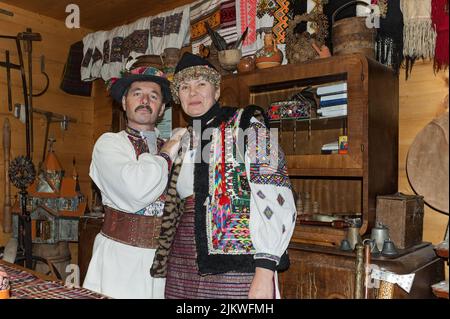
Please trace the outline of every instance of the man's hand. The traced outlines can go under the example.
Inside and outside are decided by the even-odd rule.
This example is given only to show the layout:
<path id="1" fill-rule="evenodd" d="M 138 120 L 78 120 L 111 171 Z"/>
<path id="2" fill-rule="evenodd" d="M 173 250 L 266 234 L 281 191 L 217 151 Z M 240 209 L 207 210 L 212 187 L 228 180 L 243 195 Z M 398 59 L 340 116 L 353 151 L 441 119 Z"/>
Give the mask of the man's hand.
<path id="1" fill-rule="evenodd" d="M 165 153 L 169 156 L 172 161 L 173 162 L 176 158 L 178 154 L 179 149 L 180 149 L 182 137 L 186 134 L 188 134 L 186 128 L 177 128 L 172 131 L 172 135 L 170 139 L 166 141 L 163 147 L 161 148 L 160 152 Z"/>
<path id="2" fill-rule="evenodd" d="M 253 280 L 250 287 L 249 293 L 248 295 L 249 299 L 271 299 L 275 298 L 274 283 L 274 272 L 268 269 L 257 267 L 255 273 Z"/>

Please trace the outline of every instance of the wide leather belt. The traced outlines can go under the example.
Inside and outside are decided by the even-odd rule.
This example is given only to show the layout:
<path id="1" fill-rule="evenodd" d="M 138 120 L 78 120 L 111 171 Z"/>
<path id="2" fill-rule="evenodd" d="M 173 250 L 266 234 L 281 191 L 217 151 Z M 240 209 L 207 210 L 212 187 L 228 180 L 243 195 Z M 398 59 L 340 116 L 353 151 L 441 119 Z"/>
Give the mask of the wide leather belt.
<path id="1" fill-rule="evenodd" d="M 101 233 L 107 237 L 118 242 L 129 245 L 142 248 L 152 248 L 154 249 L 158 247 L 158 238 L 160 232 L 162 217 L 149 216 L 126 213 L 107 206 L 104 206 L 105 215 Z"/>

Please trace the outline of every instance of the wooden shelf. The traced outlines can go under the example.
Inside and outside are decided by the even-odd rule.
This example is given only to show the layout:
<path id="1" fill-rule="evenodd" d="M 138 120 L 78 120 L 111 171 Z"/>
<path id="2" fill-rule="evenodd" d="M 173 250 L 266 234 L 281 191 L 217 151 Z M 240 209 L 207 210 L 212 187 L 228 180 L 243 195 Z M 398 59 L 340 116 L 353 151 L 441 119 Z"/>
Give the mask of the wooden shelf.
<path id="1" fill-rule="evenodd" d="M 343 115 L 345 116 L 335 116 L 325 117 L 305 118 L 289 118 L 277 119 L 273 119 L 269 120 L 271 124 L 272 123 L 278 123 L 282 121 L 294 121 L 298 122 L 317 121 L 337 120 L 346 119 L 347 117 L 347 115 Z"/>
<path id="2" fill-rule="evenodd" d="M 311 176 L 334 177 L 363 177 L 363 169 L 329 169 L 324 172 L 324 170 L 319 168 L 315 169 L 305 169 L 292 167 L 288 167 L 288 172 L 289 176 Z M 300 156 L 302 155 L 297 155 Z"/>
<path id="3" fill-rule="evenodd" d="M 271 128 L 278 128 L 278 142 L 284 153 L 293 190 L 300 198 L 309 193 L 312 203 L 317 202 L 322 214 L 334 214 L 338 212 L 359 213 L 363 223 L 359 234 L 364 235 L 375 222 L 375 206 L 377 194 L 394 194 L 398 189 L 398 78 L 392 70 L 361 54 L 350 54 L 286 65 L 247 73 L 225 76 L 221 82 L 221 104 L 243 107 L 253 104 L 260 106 L 267 111 L 273 103 L 290 100 L 303 89 L 307 87 L 317 87 L 332 83 L 345 81 L 347 85 L 347 115 L 321 118 L 311 112 L 313 118 L 273 120 Z M 325 246 L 338 246 L 345 235 L 345 231 L 326 226 L 302 226 L 295 229 L 292 242 L 323 244 Z M 326 144 L 338 141 L 339 137 L 345 135 L 348 139 L 348 154 L 322 154 L 322 147 Z"/>

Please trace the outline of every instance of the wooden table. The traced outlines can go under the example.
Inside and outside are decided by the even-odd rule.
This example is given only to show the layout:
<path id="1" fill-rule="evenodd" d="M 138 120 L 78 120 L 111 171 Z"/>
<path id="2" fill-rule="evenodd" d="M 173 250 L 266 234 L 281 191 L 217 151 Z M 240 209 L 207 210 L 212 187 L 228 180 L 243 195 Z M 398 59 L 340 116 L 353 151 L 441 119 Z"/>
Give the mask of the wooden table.
<path id="1" fill-rule="evenodd" d="M 0 266 L 2 266 L 7 273 L 10 279 L 10 291 L 11 299 L 105 299 L 108 297 L 84 288 L 66 287 L 63 282 L 54 280 L 53 278 L 20 266 L 15 264 L 0 260 Z"/>

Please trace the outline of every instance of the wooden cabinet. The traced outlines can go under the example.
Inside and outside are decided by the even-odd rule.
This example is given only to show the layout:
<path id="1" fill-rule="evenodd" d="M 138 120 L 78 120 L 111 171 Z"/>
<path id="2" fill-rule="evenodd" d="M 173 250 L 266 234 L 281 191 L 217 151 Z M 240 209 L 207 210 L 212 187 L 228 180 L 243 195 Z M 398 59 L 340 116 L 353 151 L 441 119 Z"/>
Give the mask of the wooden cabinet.
<path id="1" fill-rule="evenodd" d="M 349 215 L 358 216 L 362 219 L 361 235 L 366 234 L 375 223 L 375 207 L 377 195 L 397 193 L 398 167 L 398 79 L 390 69 L 360 54 L 354 54 L 315 60 L 300 64 L 290 64 L 277 67 L 259 70 L 249 73 L 225 76 L 221 85 L 221 104 L 243 107 L 250 104 L 255 104 L 267 109 L 273 102 L 287 100 L 293 95 L 308 86 L 317 87 L 330 83 L 347 82 L 347 115 L 334 118 L 313 118 L 297 120 L 283 120 L 272 123 L 271 127 L 278 128 L 279 142 L 286 155 L 288 170 L 296 195 L 310 194 L 311 201 L 317 203 L 319 213 L 329 215 Z M 292 242 L 303 243 L 314 243 L 327 246 L 337 246 L 345 236 L 345 230 L 329 227 L 300 225 L 296 227 Z M 342 134 L 348 137 L 348 154 L 321 154 L 322 145 L 338 140 Z"/>
<path id="2" fill-rule="evenodd" d="M 331 247 L 322 247 L 314 245 L 297 244 L 293 243 L 289 250 L 291 265 L 287 271 L 279 275 L 282 298 L 292 299 L 349 299 L 354 298 L 356 265 L 354 252 L 343 252 Z M 393 298 L 398 299 L 434 298 L 430 285 L 444 279 L 443 261 L 435 255 L 432 244 L 423 243 L 407 249 L 399 251 L 399 255 L 394 258 L 378 257 L 372 259 L 372 264 L 400 275 L 414 273 L 415 275 L 410 293 L 403 291 L 399 286 L 395 285 Z M 376 284 L 374 288 L 369 290 L 369 298 L 376 298 L 377 294 Z"/>
<path id="3" fill-rule="evenodd" d="M 359 216 L 362 222 L 359 235 L 368 235 L 375 223 L 376 205 L 376 196 L 396 193 L 398 189 L 398 140 L 399 88 L 398 79 L 390 69 L 360 54 L 353 54 L 316 60 L 300 64 L 290 64 L 243 74 L 224 76 L 221 86 L 221 104 L 244 107 L 250 104 L 256 104 L 267 110 L 273 102 L 290 100 L 292 96 L 308 86 L 317 87 L 332 83 L 347 82 L 347 114 L 333 118 L 318 118 L 312 113 L 309 119 L 290 119 L 271 122 L 271 128 L 278 128 L 278 140 L 286 155 L 289 176 L 297 195 L 308 193 L 312 202 L 316 202 L 316 213 L 323 215 L 346 215 Z M 291 267 L 285 272 L 280 274 L 280 286 L 283 298 L 354 298 L 355 284 L 355 253 L 339 251 L 339 244 L 346 236 L 346 229 L 329 226 L 296 225 L 289 249 Z M 408 294 L 396 286 L 393 298 L 428 298 L 433 296 L 429 285 L 444 278 L 442 261 L 436 257 L 430 244 L 423 243 L 402 251 L 395 258 L 375 257 L 372 263 L 398 274 L 416 273 L 413 289 Z M 323 145 L 337 140 L 342 134 L 348 137 L 348 154 L 324 154 L 320 151 Z"/>

